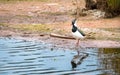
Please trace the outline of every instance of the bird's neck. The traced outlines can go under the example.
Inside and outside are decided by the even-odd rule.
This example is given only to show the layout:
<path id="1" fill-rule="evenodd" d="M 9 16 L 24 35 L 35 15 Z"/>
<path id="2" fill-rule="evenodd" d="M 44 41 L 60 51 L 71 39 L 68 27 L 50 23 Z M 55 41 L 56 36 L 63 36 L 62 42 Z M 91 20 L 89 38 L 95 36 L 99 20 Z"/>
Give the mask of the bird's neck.
<path id="1" fill-rule="evenodd" d="M 76 23 L 72 24 L 77 27 L 77 24 Z"/>
<path id="2" fill-rule="evenodd" d="M 78 26 L 75 24 L 72 25 L 74 29 L 76 27 Z"/>

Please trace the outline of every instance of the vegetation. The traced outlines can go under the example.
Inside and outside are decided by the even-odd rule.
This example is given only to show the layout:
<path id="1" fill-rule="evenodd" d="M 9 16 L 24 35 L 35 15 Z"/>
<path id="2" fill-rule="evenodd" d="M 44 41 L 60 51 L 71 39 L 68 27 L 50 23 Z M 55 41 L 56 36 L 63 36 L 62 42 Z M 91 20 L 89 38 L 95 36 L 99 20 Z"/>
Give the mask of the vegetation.
<path id="1" fill-rule="evenodd" d="M 114 10 L 118 10 L 119 9 L 120 11 L 120 0 L 108 0 L 107 2 L 110 9 Z"/>
<path id="2" fill-rule="evenodd" d="M 120 52 L 119 48 L 104 48 L 99 50 L 103 51 L 104 54 L 115 53 L 120 53 Z"/>
<path id="3" fill-rule="evenodd" d="M 47 32 L 45 33 L 50 32 L 53 30 L 51 29 L 50 28 L 48 25 L 38 24 L 29 25 L 25 24 L 27 25 L 17 25 L 15 26 L 11 25 L 11 28 L 14 28 L 20 30 L 26 31 L 39 32 L 44 32 L 42 33 Z"/>
<path id="4" fill-rule="evenodd" d="M 102 6 L 99 8 L 104 9 L 102 10 L 106 12 L 106 17 L 112 17 L 116 16 L 120 14 L 120 0 L 105 0 L 104 4 L 102 1 L 103 0 L 101 0 L 103 7 Z"/>
<path id="5" fill-rule="evenodd" d="M 89 9 L 99 9 L 106 12 L 105 16 L 109 18 L 112 17 L 116 16 L 120 14 L 120 0 L 96 0 L 96 3 L 95 0 L 85 0 L 86 2 L 86 8 Z"/>
<path id="6" fill-rule="evenodd" d="M 37 24 L 30 24 L 18 25 L 14 25 L 2 24 L 1 22 L 0 27 L 0 29 L 9 29 L 7 28 L 16 30 L 21 31 L 26 31 L 35 32 L 48 33 L 52 32 L 53 28 L 51 25 Z"/>

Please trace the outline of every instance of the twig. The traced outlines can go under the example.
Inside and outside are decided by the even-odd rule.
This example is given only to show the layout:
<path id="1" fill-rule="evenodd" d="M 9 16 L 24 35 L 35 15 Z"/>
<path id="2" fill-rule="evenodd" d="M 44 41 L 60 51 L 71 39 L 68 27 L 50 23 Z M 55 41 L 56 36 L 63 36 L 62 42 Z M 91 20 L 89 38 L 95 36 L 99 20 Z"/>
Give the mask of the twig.
<path id="1" fill-rule="evenodd" d="M 66 39 L 75 39 L 73 37 L 69 36 L 60 35 L 60 34 L 51 33 L 50 36 L 53 37 L 61 38 Z"/>

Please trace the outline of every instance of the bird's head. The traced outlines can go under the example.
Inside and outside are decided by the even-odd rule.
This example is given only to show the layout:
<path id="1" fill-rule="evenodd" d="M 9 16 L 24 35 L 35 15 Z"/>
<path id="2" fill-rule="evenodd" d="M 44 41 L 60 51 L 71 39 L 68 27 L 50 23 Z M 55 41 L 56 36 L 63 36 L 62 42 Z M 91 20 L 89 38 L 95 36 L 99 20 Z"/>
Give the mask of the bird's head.
<path id="1" fill-rule="evenodd" d="M 73 21 L 72 19 L 72 25 L 77 26 L 76 21 L 77 21 L 76 17 Z"/>
<path id="2" fill-rule="evenodd" d="M 77 67 L 77 64 L 73 61 L 71 61 L 71 64 L 73 69 Z"/>

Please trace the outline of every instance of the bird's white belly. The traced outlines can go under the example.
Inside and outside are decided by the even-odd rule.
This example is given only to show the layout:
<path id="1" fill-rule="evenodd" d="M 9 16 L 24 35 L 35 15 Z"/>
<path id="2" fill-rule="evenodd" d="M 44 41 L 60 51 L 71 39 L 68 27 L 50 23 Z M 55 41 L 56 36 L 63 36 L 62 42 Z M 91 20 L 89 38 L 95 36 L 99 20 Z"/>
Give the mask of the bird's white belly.
<path id="1" fill-rule="evenodd" d="M 79 39 L 81 39 L 85 37 L 80 33 L 77 31 L 76 32 L 72 32 L 74 38 Z"/>

